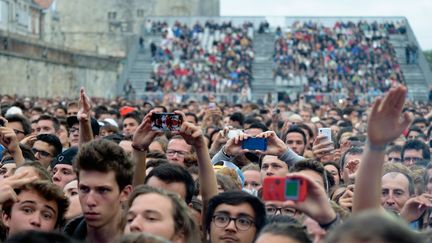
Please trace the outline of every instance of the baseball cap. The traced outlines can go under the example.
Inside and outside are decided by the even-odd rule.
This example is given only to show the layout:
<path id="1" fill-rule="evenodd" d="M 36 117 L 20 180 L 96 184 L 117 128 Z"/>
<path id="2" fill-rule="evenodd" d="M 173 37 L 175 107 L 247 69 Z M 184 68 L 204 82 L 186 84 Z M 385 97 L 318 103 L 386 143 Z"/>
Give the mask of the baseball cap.
<path id="1" fill-rule="evenodd" d="M 51 162 L 51 168 L 53 168 L 58 164 L 63 164 L 72 165 L 73 163 L 73 161 L 78 152 L 78 148 L 76 147 L 72 147 L 64 151 L 55 157 Z"/>

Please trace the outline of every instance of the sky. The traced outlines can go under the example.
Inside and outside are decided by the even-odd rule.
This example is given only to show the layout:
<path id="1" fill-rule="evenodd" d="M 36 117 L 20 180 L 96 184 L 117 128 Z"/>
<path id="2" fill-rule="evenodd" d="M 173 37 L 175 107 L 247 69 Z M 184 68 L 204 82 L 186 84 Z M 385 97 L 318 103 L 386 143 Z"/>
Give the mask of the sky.
<path id="1" fill-rule="evenodd" d="M 411 26 L 420 45 L 423 50 L 432 50 L 432 0 L 336 0 L 242 0 L 220 0 L 221 6 L 221 16 L 322 16 L 402 16 L 407 18 L 410 25 Z"/>

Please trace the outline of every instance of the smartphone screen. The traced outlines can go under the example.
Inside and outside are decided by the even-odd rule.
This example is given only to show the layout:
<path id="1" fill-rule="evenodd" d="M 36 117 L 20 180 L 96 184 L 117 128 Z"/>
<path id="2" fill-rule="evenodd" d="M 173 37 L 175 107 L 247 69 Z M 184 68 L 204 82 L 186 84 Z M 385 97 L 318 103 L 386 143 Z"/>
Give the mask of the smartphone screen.
<path id="1" fill-rule="evenodd" d="M 329 141 L 332 141 L 331 128 L 319 128 L 319 135 L 325 135 Z"/>
<path id="2" fill-rule="evenodd" d="M 300 181 L 298 180 L 287 179 L 286 181 L 285 188 L 285 196 L 287 200 L 298 200 L 299 196 L 299 191 Z"/>
<path id="3" fill-rule="evenodd" d="M 179 131 L 183 121 L 181 116 L 179 114 L 171 113 L 154 113 L 151 118 L 152 122 L 152 130 L 159 131 Z"/>
<path id="4" fill-rule="evenodd" d="M 267 139 L 265 138 L 254 138 L 252 137 L 242 141 L 242 147 L 243 149 L 254 150 L 259 150 L 263 151 L 267 150 Z"/>

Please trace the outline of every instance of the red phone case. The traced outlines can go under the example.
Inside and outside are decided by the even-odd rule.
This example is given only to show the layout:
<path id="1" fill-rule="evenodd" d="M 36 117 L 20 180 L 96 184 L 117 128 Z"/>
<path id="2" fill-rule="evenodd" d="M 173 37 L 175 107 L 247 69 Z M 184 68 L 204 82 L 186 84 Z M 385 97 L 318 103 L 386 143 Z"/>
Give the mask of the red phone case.
<path id="1" fill-rule="evenodd" d="M 282 177 L 273 176 L 269 177 L 266 177 L 263 182 L 263 190 L 262 197 L 264 201 L 281 201 L 292 200 L 301 202 L 305 200 L 307 195 L 307 181 L 299 177 Z M 298 199 L 286 199 L 286 180 L 295 180 L 299 180 L 298 193 Z"/>
<path id="2" fill-rule="evenodd" d="M 273 176 L 264 178 L 263 183 L 263 190 L 262 197 L 264 201 L 285 201 L 285 181 L 286 177 L 282 177 Z"/>

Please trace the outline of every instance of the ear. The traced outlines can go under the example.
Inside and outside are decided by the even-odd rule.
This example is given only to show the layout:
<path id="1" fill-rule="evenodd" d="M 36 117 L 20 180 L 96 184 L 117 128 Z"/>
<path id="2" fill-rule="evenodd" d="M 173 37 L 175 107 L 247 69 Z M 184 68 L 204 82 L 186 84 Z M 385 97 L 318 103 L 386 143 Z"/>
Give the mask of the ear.
<path id="1" fill-rule="evenodd" d="M 184 231 L 180 232 L 179 232 L 173 237 L 171 242 L 174 243 L 181 243 L 185 242 L 185 234 L 182 232 Z"/>
<path id="2" fill-rule="evenodd" d="M 1 214 L 1 218 L 3 225 L 7 228 L 9 228 L 10 216 L 8 215 L 3 211 Z"/>
<path id="3" fill-rule="evenodd" d="M 132 185 L 127 185 L 127 186 L 123 188 L 123 189 L 120 193 L 120 201 L 122 202 L 126 202 L 133 189 L 132 190 Z"/>

